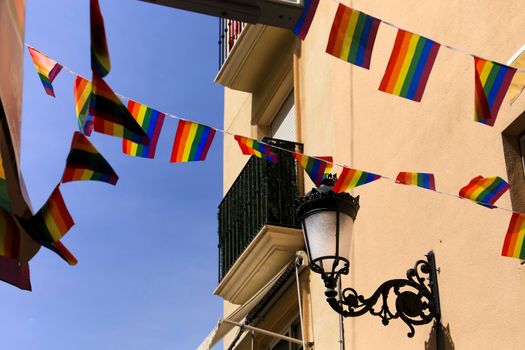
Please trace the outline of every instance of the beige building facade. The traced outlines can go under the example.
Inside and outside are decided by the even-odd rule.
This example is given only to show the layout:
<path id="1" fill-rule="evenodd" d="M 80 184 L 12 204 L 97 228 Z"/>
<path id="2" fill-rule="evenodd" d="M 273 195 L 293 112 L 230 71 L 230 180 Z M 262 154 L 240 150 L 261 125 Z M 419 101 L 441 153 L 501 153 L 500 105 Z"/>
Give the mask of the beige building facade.
<path id="1" fill-rule="evenodd" d="M 217 82 L 225 86 L 224 130 L 257 139 L 268 137 L 289 141 L 292 148 L 313 156 L 333 156 L 336 163 L 394 178 L 399 171 L 434 172 L 438 191 L 455 194 L 475 176 L 499 176 L 509 181 L 513 189 L 498 201 L 499 206 L 525 213 L 525 178 L 519 139 L 525 131 L 525 96 L 519 96 L 511 106 L 506 98 L 493 128 L 474 122 L 474 66 L 472 57 L 441 47 L 420 104 L 382 92 L 378 88 L 388 62 L 397 30 L 384 24 L 380 25 L 369 70 L 355 66 L 324 53 L 338 2 L 330 0 L 321 0 L 306 41 L 300 41 L 287 30 L 258 25 L 241 26 L 227 48 L 227 56 L 217 76 Z M 350 191 L 352 195 L 360 195 L 361 208 L 355 222 L 351 248 L 350 274 L 342 280 L 343 287 L 352 287 L 365 296 L 370 296 L 383 281 L 405 277 L 406 270 L 429 251 L 434 251 L 438 268 L 443 349 L 522 349 L 525 338 L 522 330 L 525 319 L 525 266 L 517 259 L 502 257 L 501 251 L 511 212 L 495 209 L 491 210 L 464 200 L 382 179 Z M 341 1 L 346 5 L 434 40 L 505 64 L 519 50 L 525 43 L 525 3 L 521 1 L 464 0 L 460 2 L 378 1 Z M 304 246 L 302 231 L 297 225 L 265 223 L 249 234 L 251 239 L 238 243 L 237 252 L 225 251 L 224 235 L 228 235 L 230 222 L 221 223 L 222 274 L 216 293 L 224 299 L 224 317 L 244 305 L 290 262 Z M 340 316 L 325 302 L 325 288 L 319 275 L 302 266 L 297 284 L 294 271 L 263 304 L 257 299 L 260 309 L 250 322 L 252 326 L 303 340 L 319 350 L 341 349 Z M 414 338 L 407 337 L 408 327 L 398 319 L 384 327 L 379 318 L 368 315 L 344 319 L 344 349 L 436 349 L 435 326 L 430 324 L 417 327 Z M 235 328 L 224 337 L 224 349 L 265 349 L 300 349 L 304 348 L 249 329 L 241 333 Z M 249 157 L 242 155 L 233 137 L 226 137 L 224 144 L 224 192 L 226 200 L 245 175 Z M 249 194 L 237 200 L 237 210 L 250 216 L 250 208 L 262 200 Z M 293 184 L 300 196 L 314 185 L 298 169 Z M 261 180 L 272 183 L 280 180 L 273 176 Z M 523 73 L 517 73 L 515 82 L 523 81 Z M 224 266 L 224 259 L 230 259 L 231 266 Z M 293 208 L 294 202 L 284 204 Z"/>

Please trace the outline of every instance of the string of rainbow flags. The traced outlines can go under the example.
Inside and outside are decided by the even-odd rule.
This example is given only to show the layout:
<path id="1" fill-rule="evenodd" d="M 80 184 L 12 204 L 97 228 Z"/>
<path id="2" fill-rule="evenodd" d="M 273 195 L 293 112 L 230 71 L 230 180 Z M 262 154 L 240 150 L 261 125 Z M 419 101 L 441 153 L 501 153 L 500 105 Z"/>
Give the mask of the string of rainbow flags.
<path id="1" fill-rule="evenodd" d="M 383 178 L 401 184 L 412 185 L 444 195 L 469 200 L 488 208 L 509 211 L 512 215 L 502 251 L 503 256 L 525 259 L 525 214 L 499 207 L 494 204 L 509 188 L 508 183 L 498 176 L 485 178 L 481 176 L 474 178 L 455 195 L 436 190 L 434 175 L 430 173 L 400 172 L 395 179 L 334 163 L 332 157 L 315 157 L 287 150 L 273 145 L 162 112 L 114 92 L 104 80 L 111 68 L 102 14 L 97 0 L 90 0 L 91 54 L 92 80 L 88 80 L 29 45 L 28 49 L 47 94 L 55 97 L 52 83 L 63 68 L 75 77 L 74 92 L 79 131 L 75 132 L 61 183 L 73 181 L 94 180 L 106 182 L 115 185 L 119 178 L 111 166 L 88 139 L 93 131 L 122 138 L 123 152 L 129 155 L 154 159 L 157 144 L 165 117 L 179 119 L 170 161 L 175 162 L 204 161 L 217 131 L 234 137 L 244 155 L 253 155 L 273 163 L 279 162 L 278 151 L 290 152 L 316 185 L 320 185 L 334 165 L 343 168 L 332 190 L 342 192 Z M 390 59 L 379 89 L 386 92 L 416 101 L 420 101 L 441 44 L 399 28 Z M 380 24 L 385 22 L 339 3 L 332 27 L 326 51 L 330 54 L 358 66 L 368 69 L 377 31 Z M 494 125 L 496 117 L 511 80 L 517 69 L 471 55 L 475 63 L 475 120 L 486 125 Z M 41 215 L 44 226 L 41 231 L 49 232 L 48 236 L 32 235 L 38 242 L 54 251 L 70 264 L 75 264 L 76 260 L 58 240 L 74 225 L 62 200 L 62 211 L 48 210 Z M 293 31 L 303 40 L 313 19 L 319 0 L 306 0 L 304 12 Z M 60 196 L 59 184 L 48 201 Z M 50 227 L 45 223 L 51 221 L 63 224 Z M 122 104 L 120 97 L 128 102 L 127 107 Z"/>
<path id="2" fill-rule="evenodd" d="M 237 142 L 243 155 L 253 155 L 273 163 L 279 162 L 278 151 L 291 153 L 308 175 L 317 187 L 332 170 L 333 166 L 339 166 L 342 170 L 333 189 L 336 192 L 343 192 L 359 186 L 364 185 L 382 178 L 399 184 L 412 185 L 444 195 L 461 199 L 465 198 L 488 208 L 512 212 L 511 224 L 505 240 L 503 255 L 525 259 L 522 236 L 525 225 L 525 215 L 506 208 L 496 206 L 495 202 L 509 189 L 509 184 L 499 176 L 485 178 L 481 176 L 476 177 L 460 190 L 458 195 L 437 191 L 434 175 L 430 173 L 400 172 L 395 179 L 385 176 L 352 168 L 346 165 L 334 163 L 332 157 L 311 156 L 292 151 L 270 144 L 182 118 L 173 114 L 159 111 L 118 93 L 113 93 L 107 84 L 102 86 L 104 92 L 113 96 L 106 95 L 112 103 L 119 104 L 117 95 L 128 102 L 128 106 L 108 111 L 103 107 L 89 104 L 90 95 L 94 85 L 101 82 L 90 82 L 73 71 L 28 45 L 29 50 L 39 73 L 43 72 L 40 62 L 47 62 L 50 72 L 63 69 L 75 77 L 74 89 L 75 103 L 80 132 L 75 132 L 70 153 L 66 162 L 66 169 L 62 179 L 62 183 L 79 180 L 96 180 L 116 184 L 118 180 L 118 176 L 109 164 L 89 141 L 87 137 L 95 130 L 106 134 L 122 137 L 123 153 L 128 155 L 146 158 L 154 158 L 164 119 L 167 117 L 179 120 L 171 155 L 170 162 L 188 162 L 205 160 L 217 132 L 232 136 Z M 96 130 L 97 119 L 100 123 L 107 123 L 106 118 L 112 113 L 113 121 L 117 120 L 115 114 L 123 114 L 134 119 L 147 134 L 149 145 L 139 144 L 140 138 L 126 128 L 125 124 L 129 127 L 130 123 L 122 123 L 120 128 L 107 128 Z M 44 83 L 45 90 L 49 95 L 55 96 L 51 85 Z M 79 150 L 90 152 L 90 157 L 83 158 Z"/>

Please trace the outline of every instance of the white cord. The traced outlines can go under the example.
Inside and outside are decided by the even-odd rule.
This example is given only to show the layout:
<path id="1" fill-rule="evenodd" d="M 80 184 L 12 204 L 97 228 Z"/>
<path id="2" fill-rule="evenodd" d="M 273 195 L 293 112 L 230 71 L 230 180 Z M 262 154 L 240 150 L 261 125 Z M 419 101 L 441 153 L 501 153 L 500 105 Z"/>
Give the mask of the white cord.
<path id="1" fill-rule="evenodd" d="M 289 153 L 294 153 L 291 151 L 284 148 L 266 143 L 262 141 L 257 141 L 272 148 L 277 149 L 281 151 Z M 164 114 L 168 117 L 179 120 L 183 120 L 193 122 L 195 121 L 179 117 L 170 113 L 166 112 L 158 111 Z M 61 63 L 59 63 L 63 68 L 66 71 L 72 75 L 81 77 L 89 81 L 90 80 L 81 76 L 66 66 Z M 227 135 L 235 136 L 235 134 L 228 131 L 217 128 L 203 124 L 199 123 L 199 124 L 207 126 L 217 131 Z M 436 190 L 432 192 L 434 192 L 443 195 L 460 199 L 464 199 L 457 195 Z M 510 209 L 501 207 L 493 206 L 494 209 L 498 209 L 509 212 L 517 213 L 523 215 L 522 213 L 516 212 Z M 388 180 L 392 182 L 397 183 L 395 179 L 385 176 L 378 174 L 372 173 L 379 176 L 384 179 Z M 130 100 L 137 101 L 121 94 L 115 92 L 116 95 L 128 101 Z M 332 162 L 333 165 L 343 168 L 353 168 L 346 165 Z M 326 163 L 331 163 L 324 160 L 316 157 L 305 155 L 309 157 L 316 160 Z M 486 204 L 478 201 L 472 200 L 470 201 L 475 202 L 481 204 Z M 32 48 L 34 47 L 26 43 L 24 44 L 28 47 Z M 417 188 L 425 190 L 426 189 L 416 186 Z M 297 152 L 293 152 L 302 155 L 302 154 Z M 332 0 L 337 2 L 337 0 Z"/>

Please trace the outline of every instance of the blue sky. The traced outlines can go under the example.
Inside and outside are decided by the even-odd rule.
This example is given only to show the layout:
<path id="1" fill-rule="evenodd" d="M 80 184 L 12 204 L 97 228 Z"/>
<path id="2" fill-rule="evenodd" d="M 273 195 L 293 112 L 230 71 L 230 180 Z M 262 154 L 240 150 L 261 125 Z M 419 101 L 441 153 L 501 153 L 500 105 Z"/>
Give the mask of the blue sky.
<path id="1" fill-rule="evenodd" d="M 0 283 L 2 349 L 191 349 L 196 347 L 214 325 L 222 311 L 221 300 L 212 293 L 217 284 L 217 207 L 222 197 L 222 134 L 218 134 L 205 162 L 170 164 L 169 158 L 177 124 L 176 120 L 167 119 L 161 134 L 156 159 L 140 159 L 121 154 L 121 139 L 94 133 L 90 139 L 121 177 L 116 187 L 100 182 L 76 182 L 62 185 L 61 190 L 76 224 L 62 241 L 80 261 L 72 268 L 50 251 L 43 249 L 30 261 L 33 292 L 25 292 L 4 283 Z M 132 0 L 100 0 L 105 22 L 112 69 L 106 80 L 115 91 L 160 110 L 222 128 L 223 89 L 212 82 L 218 67 L 218 19 Z M 73 133 L 77 127 L 73 95 L 73 76 L 64 71 L 54 80 L 56 99 L 46 96 L 26 50 L 24 80 L 22 144 L 22 170 L 34 210 L 38 210 L 60 179 Z M 89 1 L 53 0 L 26 0 L 26 42 L 87 78 L 91 75 L 89 56 Z"/>

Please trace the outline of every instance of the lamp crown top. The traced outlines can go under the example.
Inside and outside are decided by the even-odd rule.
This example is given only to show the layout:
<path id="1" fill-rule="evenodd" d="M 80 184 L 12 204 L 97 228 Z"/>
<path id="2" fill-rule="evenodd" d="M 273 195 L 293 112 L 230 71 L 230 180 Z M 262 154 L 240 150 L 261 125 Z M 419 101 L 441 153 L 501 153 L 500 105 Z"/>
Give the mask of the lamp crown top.
<path id="1" fill-rule="evenodd" d="M 358 211 L 360 207 L 359 202 L 359 196 L 355 197 L 346 192 L 337 193 L 332 190 L 337 180 L 337 174 L 329 174 L 323 181 L 318 188 L 314 188 L 303 197 L 297 198 L 296 203 L 297 215 L 300 220 L 304 217 L 319 210 L 335 210 L 343 212 L 349 215 L 355 220 Z"/>

